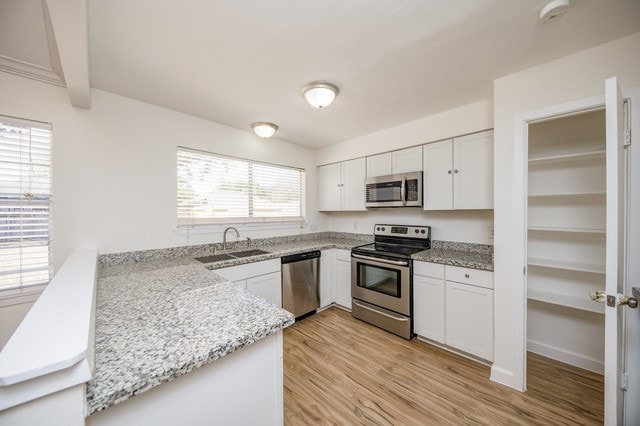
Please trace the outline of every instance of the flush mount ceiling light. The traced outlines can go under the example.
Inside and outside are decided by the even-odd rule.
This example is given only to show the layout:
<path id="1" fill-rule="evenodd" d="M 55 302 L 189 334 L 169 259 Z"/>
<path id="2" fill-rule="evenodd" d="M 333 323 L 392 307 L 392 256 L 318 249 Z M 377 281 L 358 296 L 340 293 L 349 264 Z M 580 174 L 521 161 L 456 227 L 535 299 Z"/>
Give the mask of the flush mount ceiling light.
<path id="1" fill-rule="evenodd" d="M 272 123 L 266 122 L 254 122 L 251 126 L 254 131 L 259 137 L 264 138 L 269 138 L 274 135 L 274 134 L 278 128 L 278 126 Z"/>
<path id="2" fill-rule="evenodd" d="M 316 81 L 307 84 L 303 87 L 302 94 L 313 107 L 321 109 L 330 105 L 339 93 L 339 90 L 337 86 L 331 83 L 324 81 Z"/>
<path id="3" fill-rule="evenodd" d="M 566 13 L 569 7 L 569 0 L 553 0 L 548 3 L 541 11 L 539 15 L 539 19 L 542 24 L 550 23 L 556 21 Z"/>

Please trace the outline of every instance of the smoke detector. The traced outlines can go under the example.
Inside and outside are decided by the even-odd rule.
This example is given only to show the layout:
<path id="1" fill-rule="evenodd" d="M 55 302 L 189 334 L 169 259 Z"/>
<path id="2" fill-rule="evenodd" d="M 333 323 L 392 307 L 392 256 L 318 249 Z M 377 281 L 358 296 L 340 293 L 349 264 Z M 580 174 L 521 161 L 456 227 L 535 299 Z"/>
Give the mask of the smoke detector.
<path id="1" fill-rule="evenodd" d="M 569 0 L 552 0 L 542 9 L 539 15 L 539 21 L 543 24 L 554 22 L 564 15 L 567 11 L 569 7 Z"/>

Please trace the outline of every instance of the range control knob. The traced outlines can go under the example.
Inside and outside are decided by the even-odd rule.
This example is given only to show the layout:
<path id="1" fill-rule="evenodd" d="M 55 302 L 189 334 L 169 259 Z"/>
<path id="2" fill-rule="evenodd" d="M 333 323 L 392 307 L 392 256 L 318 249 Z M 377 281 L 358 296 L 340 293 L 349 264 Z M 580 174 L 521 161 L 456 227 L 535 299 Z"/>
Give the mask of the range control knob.
<path id="1" fill-rule="evenodd" d="M 423 229 L 422 231 L 421 229 L 421 233 L 424 234 L 427 232 Z"/>
<path id="2" fill-rule="evenodd" d="M 383 231 L 385 231 L 385 228 L 383 227 L 380 229 Z"/>
<path id="3" fill-rule="evenodd" d="M 417 228 L 415 231 L 415 233 L 419 233 L 420 232 Z"/>
<path id="4" fill-rule="evenodd" d="M 380 231 L 380 227 L 376 227 L 376 230 L 379 231 Z"/>

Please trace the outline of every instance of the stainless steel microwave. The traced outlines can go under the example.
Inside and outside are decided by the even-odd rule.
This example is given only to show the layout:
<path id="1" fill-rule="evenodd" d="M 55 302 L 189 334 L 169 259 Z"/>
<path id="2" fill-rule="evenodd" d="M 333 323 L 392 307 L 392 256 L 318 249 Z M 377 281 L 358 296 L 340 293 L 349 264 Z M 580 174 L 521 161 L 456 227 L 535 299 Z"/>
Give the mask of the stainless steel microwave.
<path id="1" fill-rule="evenodd" d="M 365 178 L 365 207 L 418 207 L 422 206 L 422 171 L 414 172 L 374 177 Z"/>

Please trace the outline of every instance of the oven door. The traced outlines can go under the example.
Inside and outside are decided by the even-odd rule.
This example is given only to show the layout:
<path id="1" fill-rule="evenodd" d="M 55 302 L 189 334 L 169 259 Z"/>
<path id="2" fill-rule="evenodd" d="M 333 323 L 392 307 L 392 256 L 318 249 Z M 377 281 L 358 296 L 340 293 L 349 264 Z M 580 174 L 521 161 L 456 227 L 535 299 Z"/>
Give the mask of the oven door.
<path id="1" fill-rule="evenodd" d="M 369 303 L 407 316 L 411 315 L 410 260 L 390 260 L 370 257 L 352 253 L 351 265 L 352 269 L 351 289 L 352 297 Z"/>

